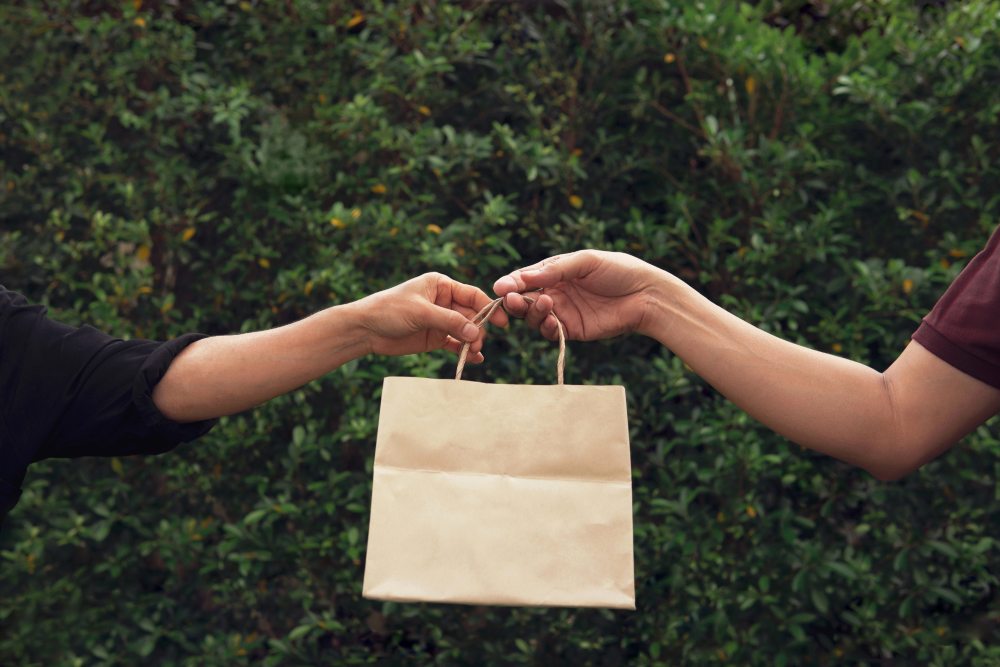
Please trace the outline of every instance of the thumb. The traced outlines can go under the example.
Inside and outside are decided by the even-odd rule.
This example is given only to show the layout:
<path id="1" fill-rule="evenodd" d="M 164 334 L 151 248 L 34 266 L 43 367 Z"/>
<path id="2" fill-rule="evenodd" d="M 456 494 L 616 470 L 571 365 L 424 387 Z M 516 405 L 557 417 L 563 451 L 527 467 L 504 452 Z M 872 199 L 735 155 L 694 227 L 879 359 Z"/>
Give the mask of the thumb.
<path id="1" fill-rule="evenodd" d="M 480 329 L 464 316 L 456 311 L 435 305 L 431 305 L 427 315 L 425 323 L 428 328 L 446 333 L 457 340 L 464 342 L 473 342 L 480 336 Z"/>
<path id="2" fill-rule="evenodd" d="M 499 297 L 509 293 L 541 288 L 552 287 L 562 282 L 570 281 L 584 277 L 593 271 L 601 261 L 593 252 L 578 251 L 573 253 L 554 256 L 534 265 L 513 272 L 497 280 L 494 285 L 494 291 Z"/>

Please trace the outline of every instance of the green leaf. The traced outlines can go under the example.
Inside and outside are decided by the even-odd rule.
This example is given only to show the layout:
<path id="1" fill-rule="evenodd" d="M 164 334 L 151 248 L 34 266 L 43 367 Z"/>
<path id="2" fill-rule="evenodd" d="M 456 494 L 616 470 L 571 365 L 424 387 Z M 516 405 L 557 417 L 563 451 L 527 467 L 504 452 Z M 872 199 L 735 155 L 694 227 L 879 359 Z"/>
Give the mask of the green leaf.
<path id="1" fill-rule="evenodd" d="M 136 653 L 141 657 L 147 657 L 151 655 L 155 648 L 157 641 L 157 637 L 154 635 L 147 635 L 140 639 L 135 646 Z"/>
<path id="2" fill-rule="evenodd" d="M 836 561 L 828 561 L 825 565 L 825 567 L 846 579 L 852 580 L 856 578 L 857 575 L 853 568 L 846 564 Z"/>
<path id="3" fill-rule="evenodd" d="M 244 517 L 243 522 L 246 525 L 253 525 L 261 521 L 270 511 L 266 509 L 258 509 L 250 512 Z"/>
<path id="4" fill-rule="evenodd" d="M 809 592 L 813 603 L 817 610 L 822 614 L 826 614 L 829 610 L 829 602 L 826 594 L 821 588 L 814 588 Z"/>
<path id="5" fill-rule="evenodd" d="M 954 605 L 959 606 L 963 604 L 962 598 L 954 591 L 948 588 L 934 585 L 936 586 L 931 586 L 929 590 L 935 594 L 938 597 Z"/>
<path id="6" fill-rule="evenodd" d="M 949 544 L 938 540 L 928 540 L 926 543 L 929 547 L 951 559 L 958 559 L 959 555 L 956 549 Z"/>

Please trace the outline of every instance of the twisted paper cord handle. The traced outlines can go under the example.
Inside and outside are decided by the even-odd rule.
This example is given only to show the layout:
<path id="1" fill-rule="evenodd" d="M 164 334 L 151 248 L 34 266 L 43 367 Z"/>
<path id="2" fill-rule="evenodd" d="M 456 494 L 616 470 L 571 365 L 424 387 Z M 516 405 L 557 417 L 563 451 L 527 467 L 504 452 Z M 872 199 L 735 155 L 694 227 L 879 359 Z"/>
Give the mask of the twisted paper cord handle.
<path id="1" fill-rule="evenodd" d="M 553 313 L 557 326 L 559 341 L 559 352 L 557 362 L 557 383 L 560 385 L 564 384 L 565 350 L 566 346 L 564 327 L 560 320 Z M 482 329 L 503 301 L 503 296 L 494 300 L 478 312 L 472 323 Z M 471 343 L 465 343 L 462 347 L 457 366 L 455 380 L 461 380 L 462 375 Z M 529 304 L 535 302 L 533 298 L 521 295 Z"/>

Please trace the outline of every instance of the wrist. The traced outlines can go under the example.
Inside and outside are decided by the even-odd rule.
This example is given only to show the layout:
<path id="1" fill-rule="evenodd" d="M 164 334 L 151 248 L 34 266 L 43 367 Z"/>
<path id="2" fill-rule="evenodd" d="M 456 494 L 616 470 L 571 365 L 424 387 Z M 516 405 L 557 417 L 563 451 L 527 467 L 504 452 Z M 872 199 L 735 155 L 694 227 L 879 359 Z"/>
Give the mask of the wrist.
<path id="1" fill-rule="evenodd" d="M 368 308 L 360 301 L 331 307 L 317 313 L 314 317 L 320 318 L 326 338 L 332 348 L 329 352 L 340 364 L 372 353 L 372 338 L 368 315 Z"/>
<path id="2" fill-rule="evenodd" d="M 659 268 L 651 267 L 652 270 L 644 290 L 645 298 L 642 318 L 636 331 L 642 335 L 654 338 L 665 344 L 667 336 L 667 330 L 673 317 L 671 313 L 676 311 L 676 306 L 679 302 L 685 290 L 690 289 L 684 282 L 672 274 Z"/>

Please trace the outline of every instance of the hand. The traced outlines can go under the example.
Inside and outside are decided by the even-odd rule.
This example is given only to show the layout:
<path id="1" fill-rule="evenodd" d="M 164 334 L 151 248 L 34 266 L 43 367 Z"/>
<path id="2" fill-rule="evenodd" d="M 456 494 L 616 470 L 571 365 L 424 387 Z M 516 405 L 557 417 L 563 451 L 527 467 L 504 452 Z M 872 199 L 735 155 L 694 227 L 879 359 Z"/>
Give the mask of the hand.
<path id="1" fill-rule="evenodd" d="M 493 286 L 498 296 L 505 296 L 505 308 L 512 314 L 525 317 L 528 324 L 539 329 L 545 337 L 554 340 L 557 336 L 556 320 L 550 315 L 555 310 L 569 338 L 579 340 L 595 340 L 643 330 L 653 296 L 657 268 L 627 254 L 592 250 L 584 250 L 553 257 L 500 278 Z M 543 288 L 545 292 L 537 296 L 534 304 L 528 304 L 518 292 Z"/>
<path id="2" fill-rule="evenodd" d="M 481 362 L 484 331 L 470 322 L 477 312 L 492 301 L 482 290 L 453 280 L 439 273 L 428 273 L 391 288 L 364 298 L 353 304 L 361 313 L 361 321 L 366 332 L 370 351 L 378 354 L 401 355 L 428 351 L 443 348 L 459 354 L 464 342 L 471 342 L 468 360 L 473 363 Z M 507 316 L 498 308 L 490 320 L 498 326 L 507 326 Z"/>

